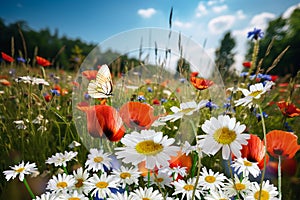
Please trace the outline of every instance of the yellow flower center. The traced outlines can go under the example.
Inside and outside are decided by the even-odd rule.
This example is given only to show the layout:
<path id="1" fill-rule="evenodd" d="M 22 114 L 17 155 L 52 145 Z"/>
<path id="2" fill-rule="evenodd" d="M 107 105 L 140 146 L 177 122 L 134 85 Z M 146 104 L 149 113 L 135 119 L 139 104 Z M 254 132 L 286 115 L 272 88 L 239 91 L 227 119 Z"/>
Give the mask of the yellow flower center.
<path id="1" fill-rule="evenodd" d="M 70 197 L 72 198 L 68 198 L 68 200 L 80 200 L 80 198 L 76 197 Z"/>
<path id="2" fill-rule="evenodd" d="M 120 178 L 124 179 L 132 177 L 131 176 L 131 174 L 127 172 L 123 172 L 120 174 Z"/>
<path id="3" fill-rule="evenodd" d="M 260 90 L 257 91 L 254 91 L 249 94 L 249 96 L 255 97 L 263 92 Z"/>
<path id="4" fill-rule="evenodd" d="M 143 200 L 150 200 L 150 199 L 145 197 L 143 198 L 141 199 Z"/>
<path id="5" fill-rule="evenodd" d="M 139 142 L 136 146 L 136 148 L 135 146 L 137 152 L 141 154 L 148 155 L 155 155 L 159 153 L 163 150 L 163 146 L 162 145 L 151 140 L 144 140 L 146 141 Z"/>
<path id="6" fill-rule="evenodd" d="M 269 192 L 264 190 L 261 191 L 261 196 L 260 200 L 269 200 L 270 198 Z M 254 197 L 256 200 L 260 198 L 259 197 L 260 191 L 257 191 L 254 195 Z"/>
<path id="7" fill-rule="evenodd" d="M 206 182 L 210 183 L 214 183 L 216 180 L 217 179 L 213 176 L 206 176 L 205 179 Z"/>
<path id="8" fill-rule="evenodd" d="M 160 183 L 164 181 L 164 179 L 162 178 L 155 178 L 155 182 Z"/>
<path id="9" fill-rule="evenodd" d="M 236 132 L 228 129 L 230 128 L 224 127 L 221 128 L 215 131 L 215 134 L 214 132 L 213 137 L 215 140 L 216 141 L 221 144 L 229 144 L 235 140 L 237 136 L 237 134 L 235 133 Z"/>
<path id="10" fill-rule="evenodd" d="M 64 188 L 68 186 L 69 185 L 65 182 L 58 182 L 56 186 L 58 187 L 56 188 Z"/>
<path id="11" fill-rule="evenodd" d="M 241 183 L 236 183 L 235 185 L 235 189 L 239 191 L 243 190 L 247 187 L 243 184 Z"/>
<path id="12" fill-rule="evenodd" d="M 110 185 L 106 182 L 101 181 L 97 183 L 96 182 L 96 187 L 103 189 L 103 188 L 107 188 L 108 185 Z"/>
<path id="13" fill-rule="evenodd" d="M 19 168 L 14 171 L 20 173 L 22 172 L 26 169 L 22 167 L 23 168 Z"/>
<path id="14" fill-rule="evenodd" d="M 83 186 L 83 179 L 79 178 L 78 180 L 77 178 L 77 183 L 75 185 L 76 188 L 79 188 Z"/>
<path id="15" fill-rule="evenodd" d="M 248 167 L 252 166 L 252 163 L 248 161 L 244 160 L 244 165 Z"/>
<path id="16" fill-rule="evenodd" d="M 185 185 L 183 188 L 183 189 L 187 190 L 185 191 L 190 191 L 194 189 L 194 186 L 190 184 Z"/>
<path id="17" fill-rule="evenodd" d="M 98 156 L 100 157 L 95 157 L 94 160 L 94 162 L 99 163 L 101 163 L 103 161 L 103 157 Z"/>

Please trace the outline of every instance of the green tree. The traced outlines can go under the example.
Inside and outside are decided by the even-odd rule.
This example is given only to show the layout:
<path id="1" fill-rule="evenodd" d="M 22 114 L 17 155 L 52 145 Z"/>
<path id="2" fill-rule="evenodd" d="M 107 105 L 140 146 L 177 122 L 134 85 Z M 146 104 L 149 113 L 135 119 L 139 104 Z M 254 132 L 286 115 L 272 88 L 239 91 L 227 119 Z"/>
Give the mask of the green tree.
<path id="1" fill-rule="evenodd" d="M 226 32 L 221 42 L 220 47 L 216 49 L 215 54 L 215 60 L 216 66 L 219 70 L 222 76 L 225 76 L 230 68 L 234 62 L 234 58 L 235 54 L 233 51 L 233 50 L 236 45 L 236 43 L 234 39 L 231 35 L 231 32 Z"/>

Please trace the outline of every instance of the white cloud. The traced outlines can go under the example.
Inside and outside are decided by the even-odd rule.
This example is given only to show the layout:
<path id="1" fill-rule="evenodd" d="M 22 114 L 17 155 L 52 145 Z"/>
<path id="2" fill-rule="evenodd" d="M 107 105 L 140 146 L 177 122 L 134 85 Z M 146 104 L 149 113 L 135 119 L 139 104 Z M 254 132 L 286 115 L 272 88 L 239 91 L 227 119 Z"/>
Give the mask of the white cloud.
<path id="1" fill-rule="evenodd" d="M 196 17 L 200 17 L 207 14 L 208 12 L 206 6 L 202 3 L 204 2 L 200 2 L 197 7 L 196 12 Z"/>
<path id="2" fill-rule="evenodd" d="M 245 19 L 246 17 L 246 16 L 242 10 L 238 10 L 236 13 L 237 20 L 238 19 Z"/>
<path id="3" fill-rule="evenodd" d="M 149 8 L 147 9 L 139 9 L 137 13 L 142 17 L 145 18 L 151 18 L 156 12 L 157 11 L 153 8 Z"/>
<path id="4" fill-rule="evenodd" d="M 209 30 L 214 34 L 219 34 L 231 28 L 234 23 L 235 19 L 235 16 L 231 15 L 224 15 L 215 18 L 209 21 L 208 26 Z"/>
<path id="5" fill-rule="evenodd" d="M 282 14 L 282 18 L 284 19 L 288 19 L 294 11 L 295 9 L 300 8 L 300 3 L 295 5 L 294 5 L 290 7 Z"/>
<path id="6" fill-rule="evenodd" d="M 192 27 L 192 23 L 190 22 L 184 22 L 177 20 L 176 19 L 173 23 L 174 26 L 180 28 L 187 29 Z"/>
<path id="7" fill-rule="evenodd" d="M 261 14 L 256 15 L 251 19 L 250 24 L 251 26 L 264 30 L 267 28 L 268 24 L 269 21 L 276 18 L 276 15 L 272 13 L 264 12 L 263 13 L 259 13 Z"/>
<path id="8" fill-rule="evenodd" d="M 228 9 L 228 6 L 227 5 L 223 5 L 221 6 L 216 6 L 212 7 L 213 12 L 218 13 L 222 13 L 220 12 L 224 11 Z"/>

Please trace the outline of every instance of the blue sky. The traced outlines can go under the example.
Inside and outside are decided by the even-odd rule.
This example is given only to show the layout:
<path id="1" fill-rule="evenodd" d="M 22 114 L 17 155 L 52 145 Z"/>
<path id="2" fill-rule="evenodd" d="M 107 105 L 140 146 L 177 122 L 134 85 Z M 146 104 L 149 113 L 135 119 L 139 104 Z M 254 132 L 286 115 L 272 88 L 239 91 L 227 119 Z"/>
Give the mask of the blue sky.
<path id="1" fill-rule="evenodd" d="M 99 43 L 108 38 L 121 32 L 137 28 L 150 27 L 155 27 L 168 28 L 169 24 L 169 14 L 171 6 L 173 6 L 173 25 L 172 29 L 179 31 L 183 34 L 191 38 L 200 44 L 206 43 L 205 50 L 213 57 L 214 51 L 226 31 L 230 30 L 238 43 L 236 59 L 241 62 L 244 52 L 247 32 L 251 30 L 255 27 L 265 29 L 267 22 L 281 15 L 287 15 L 294 5 L 300 7 L 299 0 L 254 0 L 250 1 L 242 0 L 204 0 L 200 1 L 194 0 L 114 0 L 107 1 L 95 0 L 82 1 L 78 0 L 69 1 L 63 0 L 42 1 L 27 0 L 13 0 L 1 2 L 0 16 L 6 23 L 10 23 L 20 20 L 25 20 L 32 29 L 39 30 L 39 29 L 49 27 L 52 32 L 57 28 L 60 36 L 65 35 L 70 38 L 79 38 L 87 42 Z"/>

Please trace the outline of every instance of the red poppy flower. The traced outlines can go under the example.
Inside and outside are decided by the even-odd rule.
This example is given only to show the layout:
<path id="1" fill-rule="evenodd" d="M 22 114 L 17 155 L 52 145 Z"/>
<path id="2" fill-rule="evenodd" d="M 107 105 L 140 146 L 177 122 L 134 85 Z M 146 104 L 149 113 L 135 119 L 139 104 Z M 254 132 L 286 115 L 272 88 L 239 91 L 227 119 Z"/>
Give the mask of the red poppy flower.
<path id="1" fill-rule="evenodd" d="M 191 72 L 190 75 L 190 77 L 197 77 L 199 73 L 200 72 Z"/>
<path id="2" fill-rule="evenodd" d="M 123 124 L 122 120 L 117 110 L 110 106 L 104 105 L 87 106 L 87 103 L 83 104 L 79 104 L 77 107 L 78 109 L 83 111 L 86 113 L 87 121 L 87 127 L 89 134 L 93 137 L 103 137 L 103 133 L 110 141 L 114 141 L 115 142 L 120 140 L 123 136 L 125 132 L 125 128 Z"/>
<path id="3" fill-rule="evenodd" d="M 14 59 L 10 56 L 3 52 L 1 52 L 2 58 L 6 61 L 12 63 L 10 62 L 14 62 Z"/>
<path id="4" fill-rule="evenodd" d="M 155 105 L 160 105 L 160 101 L 159 100 L 155 98 L 155 99 L 152 100 L 152 104 Z"/>
<path id="5" fill-rule="evenodd" d="M 169 161 L 170 165 L 168 166 L 171 168 L 180 166 L 178 167 L 185 167 L 186 169 L 186 171 L 188 174 L 192 166 L 192 159 L 190 155 L 183 154 L 180 150 L 177 155 L 178 156 L 171 156 L 171 159 Z M 179 175 L 178 178 L 179 179 L 183 178 Z"/>
<path id="6" fill-rule="evenodd" d="M 5 86 L 10 86 L 11 84 L 8 80 L 4 79 L 0 79 L 0 84 L 1 84 Z"/>
<path id="7" fill-rule="evenodd" d="M 286 159 L 290 159 L 294 157 L 296 153 L 300 148 L 300 145 L 297 144 L 297 141 L 298 137 L 294 134 L 293 133 L 280 130 L 274 130 L 269 132 L 266 136 L 267 142 L 267 151 L 274 157 L 278 158 L 278 156 L 282 156 L 282 158 Z"/>
<path id="8" fill-rule="evenodd" d="M 250 68 L 252 63 L 249 61 L 245 61 L 244 63 L 243 61 L 243 66 L 246 68 Z"/>
<path id="9" fill-rule="evenodd" d="M 51 62 L 44 58 L 39 56 L 36 56 L 36 58 L 37 64 L 38 64 L 44 67 L 52 65 L 51 64 Z"/>
<path id="10" fill-rule="evenodd" d="M 153 107 L 147 104 L 138 102 L 126 102 L 120 109 L 120 115 L 124 122 L 129 128 L 134 129 L 136 128 L 140 130 L 147 129 L 149 129 L 151 125 L 158 117 L 159 116 L 154 116 L 154 111 Z"/>
<path id="11" fill-rule="evenodd" d="M 50 94 L 46 93 L 42 96 L 44 96 L 46 102 L 50 102 L 52 98 Z"/>
<path id="12" fill-rule="evenodd" d="M 296 117 L 300 115 L 300 109 L 295 106 L 294 104 L 284 101 L 281 101 L 277 102 L 277 106 L 281 109 L 280 110 L 284 116 L 292 118 L 292 117 Z"/>
<path id="13" fill-rule="evenodd" d="M 274 75 L 270 75 L 271 77 L 271 81 L 275 82 L 279 77 L 280 76 Z"/>
<path id="14" fill-rule="evenodd" d="M 84 76 L 89 80 L 93 80 L 96 79 L 96 78 L 98 71 L 96 70 L 86 70 L 88 71 L 83 71 L 82 74 Z"/>
<path id="15" fill-rule="evenodd" d="M 195 88 L 199 90 L 203 90 L 206 89 L 212 85 L 213 85 L 213 81 L 202 78 L 195 77 L 191 77 L 190 80 L 190 81 Z"/>
<path id="16" fill-rule="evenodd" d="M 248 161 L 253 162 L 257 162 L 260 169 L 261 169 L 265 166 L 264 165 L 265 147 L 263 142 L 258 136 L 251 134 L 250 133 L 250 138 L 248 141 L 247 139 L 248 143 L 247 145 L 242 145 L 241 153 L 241 157 L 243 158 L 247 158 Z M 267 162 L 268 164 L 269 157 L 267 154 Z"/>

